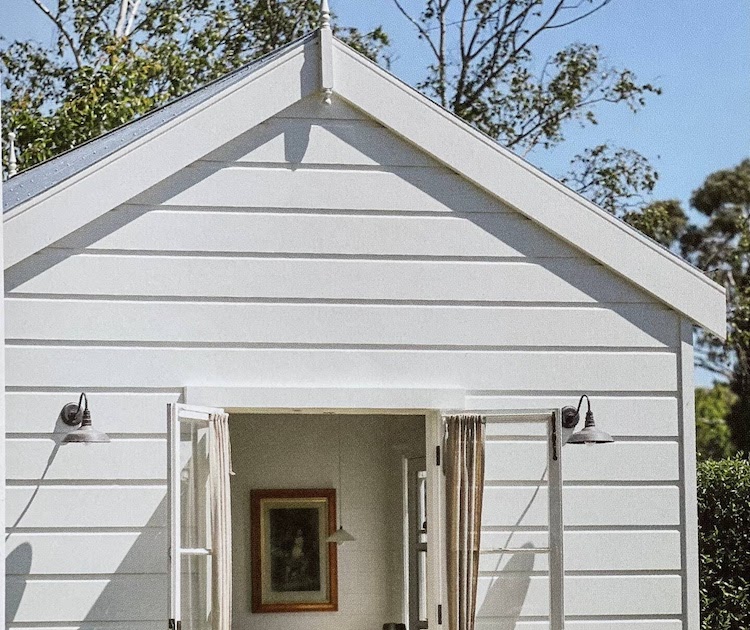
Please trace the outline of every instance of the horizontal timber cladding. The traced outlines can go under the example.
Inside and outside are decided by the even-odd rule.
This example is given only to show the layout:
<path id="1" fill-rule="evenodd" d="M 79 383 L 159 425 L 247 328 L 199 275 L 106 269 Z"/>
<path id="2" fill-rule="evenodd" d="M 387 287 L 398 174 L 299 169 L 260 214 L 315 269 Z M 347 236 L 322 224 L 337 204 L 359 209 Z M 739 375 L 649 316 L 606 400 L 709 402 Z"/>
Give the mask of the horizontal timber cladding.
<path id="1" fill-rule="evenodd" d="M 405 350 L 391 349 L 313 349 L 213 348 L 38 346 L 9 344 L 6 349 L 9 386 L 108 387 L 158 387 L 168 383 L 219 383 L 224 386 L 273 385 L 328 386 L 354 387 L 363 385 L 388 387 L 448 385 L 468 389 L 486 389 L 503 382 L 512 390 L 625 391 L 674 391 L 677 385 L 674 370 L 675 356 L 668 352 L 570 352 Z M 71 371 L 68 364 L 71 355 L 76 356 L 76 369 Z M 250 370 L 249 366 L 262 366 L 262 370 Z"/>
<path id="2" fill-rule="evenodd" d="M 566 616 L 589 615 L 680 615 L 680 599 L 681 581 L 679 575 L 639 576 L 616 576 L 598 575 L 594 576 L 567 576 L 565 584 L 565 602 Z M 477 618 L 494 617 L 507 613 L 510 600 L 517 604 L 518 616 L 542 616 L 547 614 L 549 603 L 549 585 L 547 576 L 503 574 L 499 576 L 480 576 L 477 597 Z"/>
<path id="3" fill-rule="evenodd" d="M 678 529 L 670 530 L 588 530 L 583 529 L 564 532 L 564 565 L 567 572 L 578 572 L 601 573 L 670 571 L 676 573 L 680 571 L 680 533 Z M 499 572 L 515 573 L 534 572 L 547 572 L 549 568 L 548 557 L 545 553 L 529 553 L 522 563 L 514 553 L 481 553 L 479 572 L 487 575 Z M 548 542 L 547 530 L 520 530 L 507 529 L 482 531 L 481 547 L 486 550 L 509 547 L 516 548 L 545 548 Z"/>
<path id="4" fill-rule="evenodd" d="M 179 297 L 263 299 L 396 300 L 408 301 L 499 302 L 653 303 L 648 297 L 624 281 L 605 273 L 599 265 L 577 258 L 510 261 L 370 260 L 266 257 L 96 254 L 90 253 L 68 255 L 66 250 L 47 249 L 11 269 L 6 277 L 10 293 L 72 295 Z"/>
<path id="5" fill-rule="evenodd" d="M 610 307 L 566 307 L 398 305 L 201 303 L 196 302 L 11 298 L 6 301 L 6 338 L 10 340 L 49 340 L 131 342 L 307 344 L 356 344 L 390 346 L 550 347 L 673 348 L 677 343 L 673 314 L 655 306 L 644 304 L 617 304 Z"/>
<path id="6" fill-rule="evenodd" d="M 78 448 L 74 445 L 60 444 L 59 437 L 52 435 L 45 438 L 20 439 L 11 437 L 6 443 L 7 480 L 26 480 L 43 479 L 48 481 L 69 479 L 84 480 L 110 479 L 115 480 L 166 480 L 166 444 L 164 439 L 113 439 L 108 448 Z"/>
<path id="7" fill-rule="evenodd" d="M 436 212 L 466 211 L 483 212 L 497 212 L 499 202 L 445 168 L 393 167 L 386 170 L 363 170 L 302 168 L 298 169 L 226 165 L 202 162 L 195 164 L 150 190 L 134 198 L 133 203 L 203 207 L 324 208 L 331 210 L 376 210 L 384 208 L 395 211 L 414 210 Z M 300 195 L 300 189 L 305 189 L 305 195 Z"/>
<path id="8" fill-rule="evenodd" d="M 70 480 L 70 485 L 41 485 L 9 486 L 6 491 L 6 525 L 12 531 L 17 530 L 68 529 L 78 531 L 88 528 L 111 528 L 116 529 L 166 526 L 166 485 L 124 485 L 116 483 L 101 483 L 97 485 L 75 484 L 74 480 Z"/>
<path id="9" fill-rule="evenodd" d="M 22 531 L 11 533 L 6 540 L 7 575 L 24 575 L 49 576 L 51 580 L 56 576 L 123 574 L 165 574 L 167 567 L 165 551 L 167 544 L 167 530 L 162 527 L 150 527 L 117 532 L 89 531 Z"/>
<path id="10" fill-rule="evenodd" d="M 51 580 L 45 578 L 9 576 L 6 587 L 11 598 L 16 590 L 22 590 L 23 594 L 13 622 L 108 621 L 150 621 L 164 619 L 167 585 L 167 575 L 122 575 L 116 574 L 106 577 L 92 577 Z"/>
<path id="11" fill-rule="evenodd" d="M 619 441 L 604 448 L 586 450 L 565 445 L 563 460 L 563 477 L 566 482 L 589 481 L 677 481 L 679 477 L 678 442 L 627 442 Z M 547 468 L 546 458 L 536 456 L 538 451 L 543 449 L 546 456 L 547 441 L 531 441 L 510 440 L 501 442 L 487 441 L 485 477 L 488 482 L 509 483 L 516 481 L 536 481 L 541 479 Z M 640 462 L 638 466 L 633 465 L 635 461 Z"/>
<path id="12" fill-rule="evenodd" d="M 437 163 L 425 154 L 417 151 L 379 124 L 366 120 L 334 120 L 311 117 L 297 106 L 297 113 L 303 116 L 295 119 L 278 116 L 267 121 L 206 156 L 203 161 L 231 163 L 308 164 L 374 166 L 407 166 L 438 167 Z"/>
<path id="13" fill-rule="evenodd" d="M 623 526 L 632 527 L 669 526 L 673 528 L 680 525 L 679 498 L 679 487 L 675 485 L 629 485 L 625 486 L 591 485 L 580 486 L 565 483 L 563 491 L 563 507 L 565 527 L 607 527 L 613 529 Z M 547 488 L 539 485 L 519 486 L 489 486 L 485 488 L 482 524 L 485 528 L 532 527 L 548 527 L 548 509 Z"/>
<path id="14" fill-rule="evenodd" d="M 516 213 L 451 213 L 444 216 L 426 216 L 417 212 L 395 213 L 334 212 L 262 210 L 182 207 L 173 209 L 157 206 L 126 205 L 109 213 L 83 231 L 76 232 L 56 244 L 56 248 L 100 250 L 183 252 L 255 253 L 367 256 L 487 258 L 521 258 L 526 257 L 559 258 L 582 257 L 577 251 Z M 167 242 L 161 235 L 166 232 L 173 234 Z"/>
<path id="15" fill-rule="evenodd" d="M 661 616 L 645 619 L 624 619 L 620 617 L 610 617 L 603 616 L 589 618 L 585 620 L 567 619 L 565 626 L 566 630 L 683 630 L 684 626 L 681 619 L 666 619 Z M 509 618 L 486 617 L 478 619 L 475 626 L 477 630 L 549 630 L 550 624 L 546 621 Z"/>
<path id="16" fill-rule="evenodd" d="M 27 622 L 18 624 L 11 622 L 7 624 L 9 630 L 19 629 L 28 630 L 164 630 L 166 621 L 161 619 L 157 621 L 136 621 L 116 622 L 106 621 L 75 623 L 72 626 L 70 623 L 58 620 L 51 622 L 47 622 L 43 625 L 37 625 L 33 621 L 30 626 Z"/>

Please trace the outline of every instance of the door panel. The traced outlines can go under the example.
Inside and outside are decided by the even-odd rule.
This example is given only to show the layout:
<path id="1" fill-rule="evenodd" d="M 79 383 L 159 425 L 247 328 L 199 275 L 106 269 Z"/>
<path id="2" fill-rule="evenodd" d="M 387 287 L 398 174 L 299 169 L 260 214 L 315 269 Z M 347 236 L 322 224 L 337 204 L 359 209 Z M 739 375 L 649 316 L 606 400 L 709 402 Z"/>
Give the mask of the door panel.
<path id="1" fill-rule="evenodd" d="M 222 409 L 170 404 L 168 408 L 168 461 L 170 588 L 170 627 L 185 630 L 211 630 L 212 574 L 209 476 L 211 464 L 209 456 L 209 424 L 211 414 L 222 414 Z"/>

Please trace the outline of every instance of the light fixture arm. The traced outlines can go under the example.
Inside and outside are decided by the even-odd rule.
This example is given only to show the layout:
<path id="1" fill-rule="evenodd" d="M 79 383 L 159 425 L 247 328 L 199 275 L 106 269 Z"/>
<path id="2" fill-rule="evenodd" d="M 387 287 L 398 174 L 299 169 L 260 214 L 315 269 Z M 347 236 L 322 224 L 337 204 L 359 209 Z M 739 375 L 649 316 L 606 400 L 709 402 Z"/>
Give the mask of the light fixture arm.
<path id="1" fill-rule="evenodd" d="M 562 417 L 561 419 L 562 427 L 566 429 L 574 429 L 578 423 L 580 418 L 579 414 L 584 398 L 587 400 L 587 410 L 586 419 L 588 420 L 592 413 L 591 410 L 591 405 L 589 397 L 584 393 L 579 399 L 577 407 L 567 406 L 562 408 Z"/>
<path id="2" fill-rule="evenodd" d="M 90 421 L 91 416 L 88 406 L 88 400 L 84 391 L 80 395 L 78 403 L 69 403 L 64 406 L 61 414 L 63 422 L 69 426 L 76 426 L 80 424 L 85 420 Z M 81 414 L 81 404 L 84 403 L 83 412 L 81 417 L 79 420 L 79 414 Z"/>
<path id="3" fill-rule="evenodd" d="M 570 444 L 581 444 L 610 443 L 614 441 L 611 435 L 596 427 L 589 397 L 585 394 L 580 397 L 577 407 L 567 406 L 562 408 L 562 428 L 570 430 L 575 428 L 581 418 L 579 414 L 584 398 L 587 402 L 587 408 L 584 427 L 576 433 L 574 433 L 565 441 Z"/>

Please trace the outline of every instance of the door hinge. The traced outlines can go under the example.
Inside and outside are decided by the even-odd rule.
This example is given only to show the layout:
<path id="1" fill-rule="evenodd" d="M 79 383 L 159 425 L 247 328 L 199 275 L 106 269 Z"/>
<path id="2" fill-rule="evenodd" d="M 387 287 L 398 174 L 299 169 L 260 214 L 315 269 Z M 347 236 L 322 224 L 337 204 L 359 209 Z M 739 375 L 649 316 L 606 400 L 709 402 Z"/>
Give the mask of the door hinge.
<path id="1" fill-rule="evenodd" d="M 441 448 L 440 446 L 436 446 L 436 465 L 439 466 L 441 465 Z"/>
<path id="2" fill-rule="evenodd" d="M 438 625 L 442 625 L 443 621 L 442 620 L 442 605 L 438 605 L 437 608 L 437 621 Z"/>
<path id="3" fill-rule="evenodd" d="M 553 461 L 558 461 L 557 444 L 557 422 L 556 415 L 554 412 L 551 417 L 552 426 L 551 429 L 551 437 L 552 457 Z"/>
<path id="4" fill-rule="evenodd" d="M 168 626 L 169 630 L 181 630 L 181 621 L 177 621 L 174 619 L 169 619 L 169 624 Z"/>

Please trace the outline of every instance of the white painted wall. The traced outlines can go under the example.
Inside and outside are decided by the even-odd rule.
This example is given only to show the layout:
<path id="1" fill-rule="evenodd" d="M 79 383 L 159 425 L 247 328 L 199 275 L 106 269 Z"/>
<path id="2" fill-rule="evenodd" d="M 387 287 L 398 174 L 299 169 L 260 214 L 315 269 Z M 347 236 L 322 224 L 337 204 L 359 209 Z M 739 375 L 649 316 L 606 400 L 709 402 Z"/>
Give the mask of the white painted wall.
<path id="1" fill-rule="evenodd" d="M 607 451 L 565 448 L 566 518 L 571 551 L 567 553 L 569 629 L 681 629 L 687 616 L 687 566 L 674 548 L 693 549 L 686 532 L 685 466 L 679 465 L 685 426 L 692 432 L 691 417 L 683 412 L 684 347 L 678 315 L 400 140 L 338 100 L 328 109 L 316 99 L 294 106 L 65 239 L 9 269 L 6 275 L 8 424 L 9 622 L 49 628 L 163 629 L 166 612 L 164 439 L 166 402 L 178 400 L 183 386 L 407 387 L 464 388 L 469 409 L 556 407 L 576 402 L 579 394 L 590 393 L 598 423 L 619 440 Z M 56 415 L 83 389 L 89 391 L 94 423 L 112 435 L 113 442 L 70 453 L 58 444 L 65 431 Z M 527 485 L 496 480 L 487 505 L 517 505 L 526 500 Z M 528 601 L 513 621 L 519 629 L 538 630 L 534 579 Z M 504 452 L 501 438 L 493 447 L 493 468 L 526 463 L 518 452 Z M 509 517 L 499 508 L 488 508 L 488 528 L 502 531 Z M 580 539 L 591 531 L 609 554 L 581 550 Z M 645 553 L 651 544 L 665 544 L 663 555 Z M 535 526 L 538 511 L 530 509 L 529 524 Z"/>
<path id="2" fill-rule="evenodd" d="M 424 417 L 384 416 L 232 415 L 230 421 L 233 465 L 236 475 L 232 478 L 234 605 L 233 629 L 238 630 L 353 630 L 370 628 L 377 630 L 387 621 L 403 622 L 403 583 L 402 456 L 424 455 L 425 441 Z M 357 540 L 338 547 L 339 608 L 337 612 L 250 614 L 250 595 L 249 498 L 251 489 L 272 488 L 338 488 L 338 431 L 341 427 L 343 512 L 344 526 Z"/>

